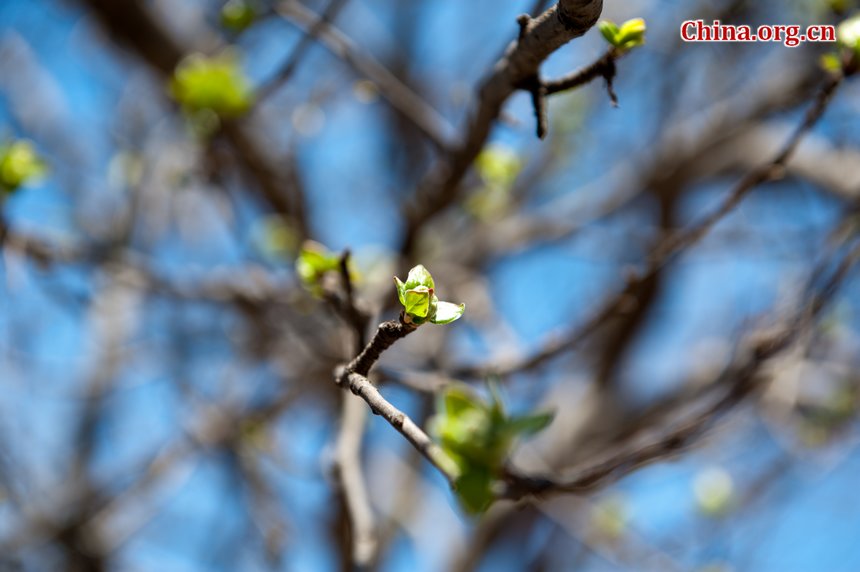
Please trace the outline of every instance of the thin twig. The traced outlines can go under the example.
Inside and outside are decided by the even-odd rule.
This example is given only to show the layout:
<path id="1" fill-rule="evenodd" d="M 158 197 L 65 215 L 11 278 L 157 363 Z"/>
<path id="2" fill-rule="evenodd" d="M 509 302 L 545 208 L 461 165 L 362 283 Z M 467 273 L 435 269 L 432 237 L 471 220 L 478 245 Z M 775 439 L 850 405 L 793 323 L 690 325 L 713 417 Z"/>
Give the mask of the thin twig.
<path id="1" fill-rule="evenodd" d="M 367 407 L 357 398 L 344 394 L 341 407 L 340 426 L 336 442 L 333 466 L 335 476 L 339 483 L 349 518 L 351 539 L 351 561 L 357 569 L 366 569 L 375 559 L 379 543 L 375 520 L 361 464 L 361 453 L 367 418 Z M 357 306 L 350 270 L 350 251 L 346 249 L 340 258 L 339 270 L 343 292 L 343 300 L 333 294 L 327 297 L 341 317 L 352 328 L 356 353 L 360 353 L 366 343 L 366 333 L 369 316 Z"/>
<path id="2" fill-rule="evenodd" d="M 358 49 L 354 43 L 338 29 L 315 16 L 312 12 L 294 0 L 285 0 L 278 4 L 276 10 L 281 17 L 307 30 L 319 21 L 320 24 L 315 36 L 326 48 L 345 62 L 360 75 L 374 83 L 380 94 L 392 107 L 396 111 L 413 124 L 438 148 L 444 151 L 449 148 L 451 129 L 446 119 L 420 96 L 402 82 L 390 71 L 374 58 Z"/>
<path id="3" fill-rule="evenodd" d="M 591 64 L 566 76 L 553 80 L 543 81 L 547 95 L 551 95 L 568 90 L 575 89 L 601 77 L 605 79 L 609 82 L 615 74 L 615 62 L 626 53 L 610 48 L 601 57 Z"/>
<path id="4" fill-rule="evenodd" d="M 376 556 L 378 541 L 375 520 L 361 464 L 361 453 L 368 409 L 365 404 L 352 395 L 344 394 L 341 407 L 340 426 L 335 447 L 334 462 L 334 473 L 339 483 L 349 518 L 352 549 L 351 557 L 353 564 L 360 568 L 368 566 Z"/>
<path id="5" fill-rule="evenodd" d="M 256 99 L 258 103 L 264 101 L 288 81 L 296 70 L 312 44 L 322 30 L 324 26 L 332 22 L 348 0 L 331 0 L 322 13 L 310 27 L 305 29 L 301 39 L 279 71 L 267 82 L 258 89 Z"/>
<path id="6" fill-rule="evenodd" d="M 378 360 L 382 353 L 398 340 L 415 331 L 418 326 L 401 321 L 387 321 L 379 325 L 377 332 L 361 353 L 347 365 L 338 367 L 335 373 L 335 380 L 338 385 L 348 388 L 367 403 L 374 414 L 382 416 L 414 446 L 428 461 L 442 473 L 453 487 L 458 473 L 457 468 L 446 455 L 414 421 L 384 398 L 378 390 L 367 378 L 370 369 Z"/>
<path id="7" fill-rule="evenodd" d="M 375 386 L 364 376 L 354 372 L 348 372 L 340 377 L 340 384 L 346 386 L 356 395 L 362 398 L 370 407 L 373 413 L 381 416 L 399 432 L 435 467 L 439 470 L 453 488 L 457 477 L 457 470 L 450 459 L 414 421 L 384 398 Z"/>
<path id="8" fill-rule="evenodd" d="M 415 331 L 418 326 L 406 323 L 402 321 L 388 321 L 380 324 L 373 338 L 366 346 L 350 363 L 343 367 L 342 374 L 355 372 L 363 376 L 368 375 L 370 369 L 378 360 L 382 353 L 398 340 Z"/>

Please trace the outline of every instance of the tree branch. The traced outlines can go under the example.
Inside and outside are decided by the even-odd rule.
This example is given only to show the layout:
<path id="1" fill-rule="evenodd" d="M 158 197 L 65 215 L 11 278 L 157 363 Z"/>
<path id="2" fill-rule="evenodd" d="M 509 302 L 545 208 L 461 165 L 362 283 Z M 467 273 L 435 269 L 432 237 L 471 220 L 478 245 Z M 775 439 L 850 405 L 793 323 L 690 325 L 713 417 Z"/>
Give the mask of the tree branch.
<path id="1" fill-rule="evenodd" d="M 433 466 L 439 470 L 453 488 L 457 475 L 457 470 L 450 459 L 414 421 L 384 398 L 375 386 L 364 376 L 354 372 L 347 371 L 338 376 L 338 383 L 349 388 L 356 395 L 364 399 L 375 415 L 380 415 L 409 441 Z"/>
<path id="2" fill-rule="evenodd" d="M 613 482 L 648 464 L 669 458 L 697 441 L 724 415 L 757 390 L 760 385 L 760 372 L 767 361 L 791 346 L 798 337 L 810 327 L 839 290 L 860 258 L 860 246 L 855 246 L 840 262 L 838 266 L 817 290 L 812 292 L 807 302 L 777 331 L 753 337 L 747 348 L 740 353 L 741 357 L 731 364 L 713 385 L 726 388 L 722 395 L 714 399 L 712 403 L 690 415 L 688 419 L 666 432 L 658 439 L 649 443 L 629 445 L 597 462 L 591 462 L 575 471 L 573 475 L 563 480 L 518 474 L 510 469 L 507 476 L 507 487 L 502 497 L 515 500 L 528 496 L 538 496 L 561 493 L 584 493 Z M 808 290 L 819 279 L 822 272 L 821 267 L 810 275 Z"/>
<path id="3" fill-rule="evenodd" d="M 511 44 L 503 57 L 493 66 L 491 74 L 483 83 L 460 144 L 442 157 L 419 184 L 415 201 L 404 208 L 407 226 L 401 247 L 401 253 L 410 253 L 414 247 L 418 233 L 423 224 L 456 200 L 459 184 L 485 143 L 505 101 L 528 79 L 538 75 L 541 64 L 554 52 L 572 40 L 585 34 L 597 21 L 602 11 L 603 0 L 563 0 L 526 24 L 521 17 L 519 38 Z"/>
<path id="4" fill-rule="evenodd" d="M 821 86 L 803 120 L 778 153 L 766 164 L 748 173 L 734 188 L 718 207 L 695 225 L 666 236 L 654 249 L 651 257 L 642 271 L 629 275 L 624 289 L 605 303 L 596 313 L 581 326 L 565 337 L 552 340 L 531 356 L 505 364 L 501 367 L 485 366 L 459 368 L 451 373 L 456 377 L 483 377 L 487 375 L 506 376 L 533 369 L 578 345 L 614 317 L 631 311 L 635 308 L 641 288 L 657 275 L 661 268 L 673 261 L 683 252 L 698 242 L 723 218 L 728 214 L 754 189 L 760 184 L 780 178 L 784 173 L 786 165 L 802 139 L 818 122 L 824 114 L 833 96 L 845 78 L 841 76 L 832 76 Z"/>

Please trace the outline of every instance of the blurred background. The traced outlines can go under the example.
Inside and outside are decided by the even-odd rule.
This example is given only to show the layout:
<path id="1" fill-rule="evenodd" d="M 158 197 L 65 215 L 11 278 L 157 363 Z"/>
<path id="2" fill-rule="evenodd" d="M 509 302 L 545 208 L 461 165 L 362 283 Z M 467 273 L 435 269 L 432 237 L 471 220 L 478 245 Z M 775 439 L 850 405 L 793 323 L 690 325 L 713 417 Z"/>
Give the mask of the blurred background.
<path id="1" fill-rule="evenodd" d="M 316 571 L 353 569 L 353 527 L 335 466 L 349 437 L 365 481 L 375 544 L 366 570 L 540 570 L 851 571 L 860 569 L 857 424 L 860 374 L 860 282 L 853 267 L 860 209 L 860 85 L 846 80 L 784 169 L 754 189 L 703 236 L 638 280 L 630 274 L 658 257 L 661 240 L 715 210 L 746 173 L 771 160 L 802 120 L 827 76 L 819 61 L 832 44 L 682 43 L 678 29 L 687 18 L 738 24 L 838 24 L 858 9 L 854 0 L 605 1 L 603 19 L 646 19 L 647 43 L 619 60 L 613 108 L 602 80 L 549 98 L 547 138 L 538 140 L 530 94 L 517 91 L 506 103 L 481 153 L 432 214 L 421 198 L 453 144 L 466 133 L 480 84 L 518 32 L 517 15 L 542 13 L 553 2 L 477 0 L 230 0 L 3 0 L 0 4 L 0 148 L 24 166 L 22 180 L 5 182 L 0 310 L 0 571 Z M 353 327 L 337 313 L 331 285 L 302 284 L 294 265 L 307 238 L 335 256 L 350 249 L 356 302 L 375 325 L 399 312 L 392 280 L 420 262 L 433 273 L 440 299 L 466 303 L 465 317 L 450 326 L 426 325 L 385 353 L 373 377 L 386 398 L 426 427 L 440 388 L 456 380 L 483 394 L 493 372 L 508 410 L 523 413 L 552 407 L 557 415 L 547 430 L 518 444 L 510 463 L 525 472 L 558 476 L 700 422 L 693 438 L 584 492 L 497 503 L 480 518 L 465 514 L 444 480 L 394 429 L 333 382 L 332 369 L 357 354 Z M 546 78 L 560 77 L 603 56 L 607 43 L 596 28 L 554 53 L 541 68 Z M 741 377 L 750 381 L 717 416 L 707 402 Z M 755 341 L 774 334 L 785 342 L 765 357 Z M 590 318 L 615 299 L 617 312 L 588 326 Z M 346 399 L 362 405 L 348 432 Z"/>

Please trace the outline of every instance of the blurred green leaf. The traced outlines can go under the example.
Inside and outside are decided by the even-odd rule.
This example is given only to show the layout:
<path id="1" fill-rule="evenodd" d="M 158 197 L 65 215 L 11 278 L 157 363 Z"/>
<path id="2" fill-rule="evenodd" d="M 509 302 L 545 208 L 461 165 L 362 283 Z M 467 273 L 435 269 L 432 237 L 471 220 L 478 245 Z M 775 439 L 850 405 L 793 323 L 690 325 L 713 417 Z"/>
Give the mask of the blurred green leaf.
<path id="1" fill-rule="evenodd" d="M 445 454 L 457 464 L 464 487 L 460 488 L 458 479 L 457 492 L 467 511 L 472 513 L 484 511 L 492 501 L 492 487 L 501 474 L 506 461 L 518 436 L 534 434 L 547 426 L 553 415 L 543 413 L 512 417 L 506 415 L 499 397 L 495 396 L 488 402 L 468 387 L 461 385 L 452 385 L 445 388 L 438 401 L 437 412 L 430 422 L 430 430 L 439 443 Z"/>
<path id="2" fill-rule="evenodd" d="M 612 45 L 617 45 L 617 37 L 620 31 L 618 26 L 614 22 L 607 20 L 603 20 L 598 23 L 598 28 L 606 41 Z"/>
<path id="3" fill-rule="evenodd" d="M 19 188 L 35 181 L 43 176 L 47 171 L 47 165 L 36 152 L 32 142 L 25 140 L 19 140 L 0 146 L 0 190 L 7 194 L 15 192 Z"/>
<path id="4" fill-rule="evenodd" d="M 228 0 L 221 9 L 221 22 L 224 27 L 237 32 L 241 32 L 251 26 L 257 18 L 257 14 L 252 5 L 245 0 Z"/>
<path id="5" fill-rule="evenodd" d="M 523 167 L 523 163 L 515 151 L 507 147 L 499 145 L 489 145 L 481 151 L 475 161 L 475 168 L 484 182 L 490 185 L 502 187 L 509 187 L 513 184 Z"/>
<path id="6" fill-rule="evenodd" d="M 452 386 L 444 392 L 442 402 L 445 413 L 452 416 L 456 416 L 468 411 L 484 409 L 484 406 L 477 395 L 472 392 L 457 386 Z"/>
<path id="7" fill-rule="evenodd" d="M 533 435 L 543 430 L 551 423 L 555 415 L 553 411 L 511 418 L 507 424 L 508 429 L 515 435 Z"/>
<path id="8" fill-rule="evenodd" d="M 508 213 L 511 205 L 510 188 L 506 188 L 489 185 L 485 185 L 467 197 L 464 203 L 464 207 L 467 212 L 476 218 L 486 222 L 492 222 L 500 219 Z"/>
<path id="9" fill-rule="evenodd" d="M 254 229 L 254 245 L 264 255 L 274 260 L 281 260 L 296 255 L 300 245 L 300 236 L 294 225 L 290 221 L 279 215 L 272 215 L 264 218 L 257 223 Z"/>
<path id="10" fill-rule="evenodd" d="M 506 213 L 510 205 L 510 196 L 512 188 L 524 165 L 523 161 L 513 149 L 497 144 L 493 144 L 484 148 L 475 160 L 475 168 L 483 184 L 480 188 L 469 196 L 464 205 L 467 211 L 478 218 L 485 220 L 492 220 L 498 218 Z"/>
<path id="11" fill-rule="evenodd" d="M 822 68 L 826 71 L 835 73 L 841 71 L 842 67 L 842 61 L 839 55 L 835 53 L 828 53 L 821 56 L 820 60 L 820 64 Z"/>
<path id="12" fill-rule="evenodd" d="M 253 104 L 253 95 L 251 85 L 241 68 L 238 57 L 229 49 L 216 56 L 211 57 L 200 54 L 194 54 L 184 59 L 177 67 L 170 85 L 170 93 L 186 112 L 193 114 L 199 112 L 211 112 L 222 118 L 235 118 L 247 112 Z"/>
<path id="13" fill-rule="evenodd" d="M 461 504 L 467 513 L 475 515 L 485 512 L 493 502 L 494 498 L 492 487 L 494 480 L 493 475 L 483 467 L 470 467 L 455 480 L 455 489 Z"/>
<path id="14" fill-rule="evenodd" d="M 297 258 L 296 265 L 296 271 L 303 285 L 316 295 L 322 295 L 320 281 L 327 272 L 338 271 L 340 267 L 340 257 L 336 254 L 331 252 L 321 244 L 313 241 L 305 241 Z"/>

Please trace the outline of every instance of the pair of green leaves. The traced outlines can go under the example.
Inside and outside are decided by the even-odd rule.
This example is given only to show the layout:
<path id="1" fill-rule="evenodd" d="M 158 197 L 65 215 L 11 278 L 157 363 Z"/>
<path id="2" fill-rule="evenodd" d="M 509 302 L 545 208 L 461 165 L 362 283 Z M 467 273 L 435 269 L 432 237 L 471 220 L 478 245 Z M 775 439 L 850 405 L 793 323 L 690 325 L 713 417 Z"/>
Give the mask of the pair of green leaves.
<path id="1" fill-rule="evenodd" d="M 417 325 L 429 322 L 436 324 L 448 324 L 460 318 L 464 314 L 465 305 L 439 301 L 435 293 L 435 286 L 432 276 L 423 265 L 418 265 L 410 270 L 405 283 L 394 276 L 399 301 L 404 306 L 404 321 Z"/>
<path id="2" fill-rule="evenodd" d="M 46 173 L 47 169 L 46 163 L 39 157 L 32 143 L 26 140 L 17 140 L 9 143 L 0 145 L 0 191 L 7 194 L 11 194 L 19 188 L 40 178 Z"/>
<path id="3" fill-rule="evenodd" d="M 213 113 L 222 118 L 235 118 L 247 112 L 253 104 L 253 92 L 250 82 L 241 68 L 238 55 L 228 50 L 214 56 L 208 56 L 201 54 L 194 54 L 187 57 L 178 65 L 170 85 L 170 93 L 186 112 L 193 114 L 204 112 Z"/>
<path id="4" fill-rule="evenodd" d="M 840 72 L 852 68 L 855 70 L 860 66 L 860 14 L 842 22 L 837 28 L 836 32 L 838 51 L 834 53 L 829 53 L 822 56 L 822 66 L 827 70 L 833 72 Z"/>
<path id="5" fill-rule="evenodd" d="M 547 427 L 553 418 L 553 413 L 545 412 L 520 416 L 508 416 L 497 394 L 493 393 L 492 401 L 487 403 L 467 387 L 456 385 L 448 387 L 440 397 L 437 413 L 431 421 L 430 430 L 439 442 L 443 450 L 457 466 L 459 473 L 455 481 L 456 492 L 464 509 L 471 514 L 479 514 L 486 510 L 495 499 L 494 486 L 502 475 L 503 467 L 514 445 L 516 438 L 535 434 Z"/>
<path id="6" fill-rule="evenodd" d="M 598 27 L 601 33 L 610 45 L 619 50 L 625 52 L 645 44 L 645 35 L 647 27 L 644 19 L 638 18 L 626 21 L 620 27 L 612 21 L 605 20 L 598 23 Z"/>

